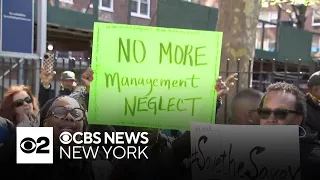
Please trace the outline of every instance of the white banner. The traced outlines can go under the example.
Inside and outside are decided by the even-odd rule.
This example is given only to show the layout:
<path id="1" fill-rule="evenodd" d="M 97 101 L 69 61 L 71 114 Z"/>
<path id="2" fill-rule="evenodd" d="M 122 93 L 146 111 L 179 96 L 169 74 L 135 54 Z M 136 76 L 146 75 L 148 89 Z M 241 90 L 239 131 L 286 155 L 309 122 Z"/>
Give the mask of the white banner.
<path id="1" fill-rule="evenodd" d="M 299 141 L 299 126 L 280 126 L 239 125 L 221 125 L 201 123 L 197 123 L 193 122 L 191 128 L 192 175 L 194 180 L 235 180 L 239 179 L 244 180 L 300 180 L 300 164 Z"/>

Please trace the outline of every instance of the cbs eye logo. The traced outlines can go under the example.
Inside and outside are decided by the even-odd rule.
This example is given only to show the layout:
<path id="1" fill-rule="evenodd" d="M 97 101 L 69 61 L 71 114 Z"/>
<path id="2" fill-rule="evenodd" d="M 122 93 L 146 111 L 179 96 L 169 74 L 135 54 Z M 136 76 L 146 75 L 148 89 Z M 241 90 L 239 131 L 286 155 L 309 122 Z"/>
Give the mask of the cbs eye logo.
<path id="1" fill-rule="evenodd" d="M 42 154 L 46 153 L 50 153 L 49 150 L 43 148 L 49 147 L 50 142 L 49 138 L 42 136 L 38 138 L 36 140 L 30 137 L 27 137 L 21 140 L 20 147 L 21 151 L 27 154 L 29 154 L 33 153 L 33 152 Z"/>
<path id="2" fill-rule="evenodd" d="M 73 139 L 72 140 L 73 136 L 70 134 L 72 133 L 66 132 L 62 132 L 59 137 L 59 139 L 61 143 L 66 145 L 71 143 Z"/>

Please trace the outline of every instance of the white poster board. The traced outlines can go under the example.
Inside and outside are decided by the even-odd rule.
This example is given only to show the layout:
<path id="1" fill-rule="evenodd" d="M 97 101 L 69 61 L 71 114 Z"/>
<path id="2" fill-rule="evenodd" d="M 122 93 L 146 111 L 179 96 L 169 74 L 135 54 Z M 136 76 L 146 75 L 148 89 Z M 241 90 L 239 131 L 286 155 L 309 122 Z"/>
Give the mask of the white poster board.
<path id="1" fill-rule="evenodd" d="M 193 180 L 235 180 L 239 179 L 244 180 L 301 180 L 300 169 L 299 136 L 299 127 L 291 125 L 281 126 L 268 126 L 246 125 L 221 125 L 193 122 L 191 126 L 191 150 L 192 172 Z"/>

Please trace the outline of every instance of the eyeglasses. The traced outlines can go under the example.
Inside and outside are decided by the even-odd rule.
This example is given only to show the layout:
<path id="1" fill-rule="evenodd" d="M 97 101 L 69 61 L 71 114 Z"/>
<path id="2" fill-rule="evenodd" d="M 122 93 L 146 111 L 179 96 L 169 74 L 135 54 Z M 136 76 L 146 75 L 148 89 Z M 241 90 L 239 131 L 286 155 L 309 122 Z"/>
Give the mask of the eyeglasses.
<path id="1" fill-rule="evenodd" d="M 13 102 L 13 106 L 15 107 L 19 107 L 23 105 L 24 103 L 25 102 L 29 104 L 29 103 L 33 103 L 31 102 L 33 101 L 31 97 L 27 96 L 29 97 L 27 97 L 23 99 L 19 99 Z"/>
<path id="2" fill-rule="evenodd" d="M 262 109 L 258 109 L 257 112 L 261 119 L 268 119 L 271 115 L 272 114 L 274 115 L 276 119 L 281 120 L 287 119 L 285 118 L 287 117 L 289 113 L 299 114 L 299 112 L 293 110 L 283 109 L 276 109 L 272 110 L 267 108 L 260 108 Z"/>
<path id="3" fill-rule="evenodd" d="M 84 118 L 85 114 L 85 111 L 83 109 L 79 108 L 68 109 L 64 106 L 59 106 L 55 107 L 49 112 L 47 117 L 52 115 L 57 118 L 60 119 L 64 119 L 69 114 L 74 118 L 72 119 L 76 121 L 80 121 Z"/>

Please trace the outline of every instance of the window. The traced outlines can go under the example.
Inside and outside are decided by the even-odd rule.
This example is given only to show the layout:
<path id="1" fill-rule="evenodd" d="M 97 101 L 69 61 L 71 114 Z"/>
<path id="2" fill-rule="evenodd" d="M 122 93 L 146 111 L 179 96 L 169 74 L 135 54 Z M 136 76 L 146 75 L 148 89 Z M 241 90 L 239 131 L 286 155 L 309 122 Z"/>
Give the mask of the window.
<path id="1" fill-rule="evenodd" d="M 316 41 L 315 40 L 312 44 L 311 52 L 314 53 L 319 53 L 320 49 L 320 39 L 319 37 L 318 42 Z"/>
<path id="2" fill-rule="evenodd" d="M 113 1 L 115 0 L 99 0 L 99 4 L 98 8 L 101 10 L 106 11 L 111 11 L 112 13 L 113 9 Z M 93 8 L 93 6 L 94 5 L 90 4 L 90 8 Z"/>
<path id="3" fill-rule="evenodd" d="M 99 7 L 101 10 L 112 11 L 113 9 L 113 0 L 100 0 L 99 3 Z"/>
<path id="4" fill-rule="evenodd" d="M 261 20 L 273 23 L 277 23 L 278 17 L 278 16 L 277 12 L 261 12 L 259 16 L 259 20 Z M 264 27 L 267 28 L 276 27 L 276 26 L 272 24 L 268 24 L 266 22 Z M 259 23 L 258 26 L 258 28 L 261 28 L 262 27 L 262 23 Z"/>
<path id="5" fill-rule="evenodd" d="M 319 52 L 320 46 L 320 38 L 316 39 L 313 39 L 311 49 L 311 53 L 313 53 L 314 54 Z"/>
<path id="6" fill-rule="evenodd" d="M 276 46 L 275 42 L 276 44 L 275 40 L 269 39 L 264 39 L 263 45 L 263 49 L 264 51 L 275 52 L 275 44 Z"/>
<path id="7" fill-rule="evenodd" d="M 150 0 L 132 0 L 131 15 L 137 17 L 146 18 L 150 18 Z"/>
<path id="8" fill-rule="evenodd" d="M 256 38 L 255 48 L 257 49 L 261 49 L 261 41 L 260 41 Z"/>
<path id="9" fill-rule="evenodd" d="M 313 10 L 312 21 L 312 26 L 320 26 L 320 9 L 315 9 Z"/>
<path id="10" fill-rule="evenodd" d="M 279 14 L 270 12 L 269 21 L 273 23 L 277 23 L 278 19 L 278 15 Z"/>
<path id="11" fill-rule="evenodd" d="M 73 0 L 58 0 L 61 2 L 72 4 L 73 4 Z"/>
<path id="12" fill-rule="evenodd" d="M 274 52 L 275 52 L 275 43 L 277 43 L 273 40 L 269 40 L 268 42 L 267 51 Z"/>
<path id="13" fill-rule="evenodd" d="M 317 53 L 318 51 L 318 45 L 316 44 L 312 44 L 311 52 L 313 53 Z"/>

